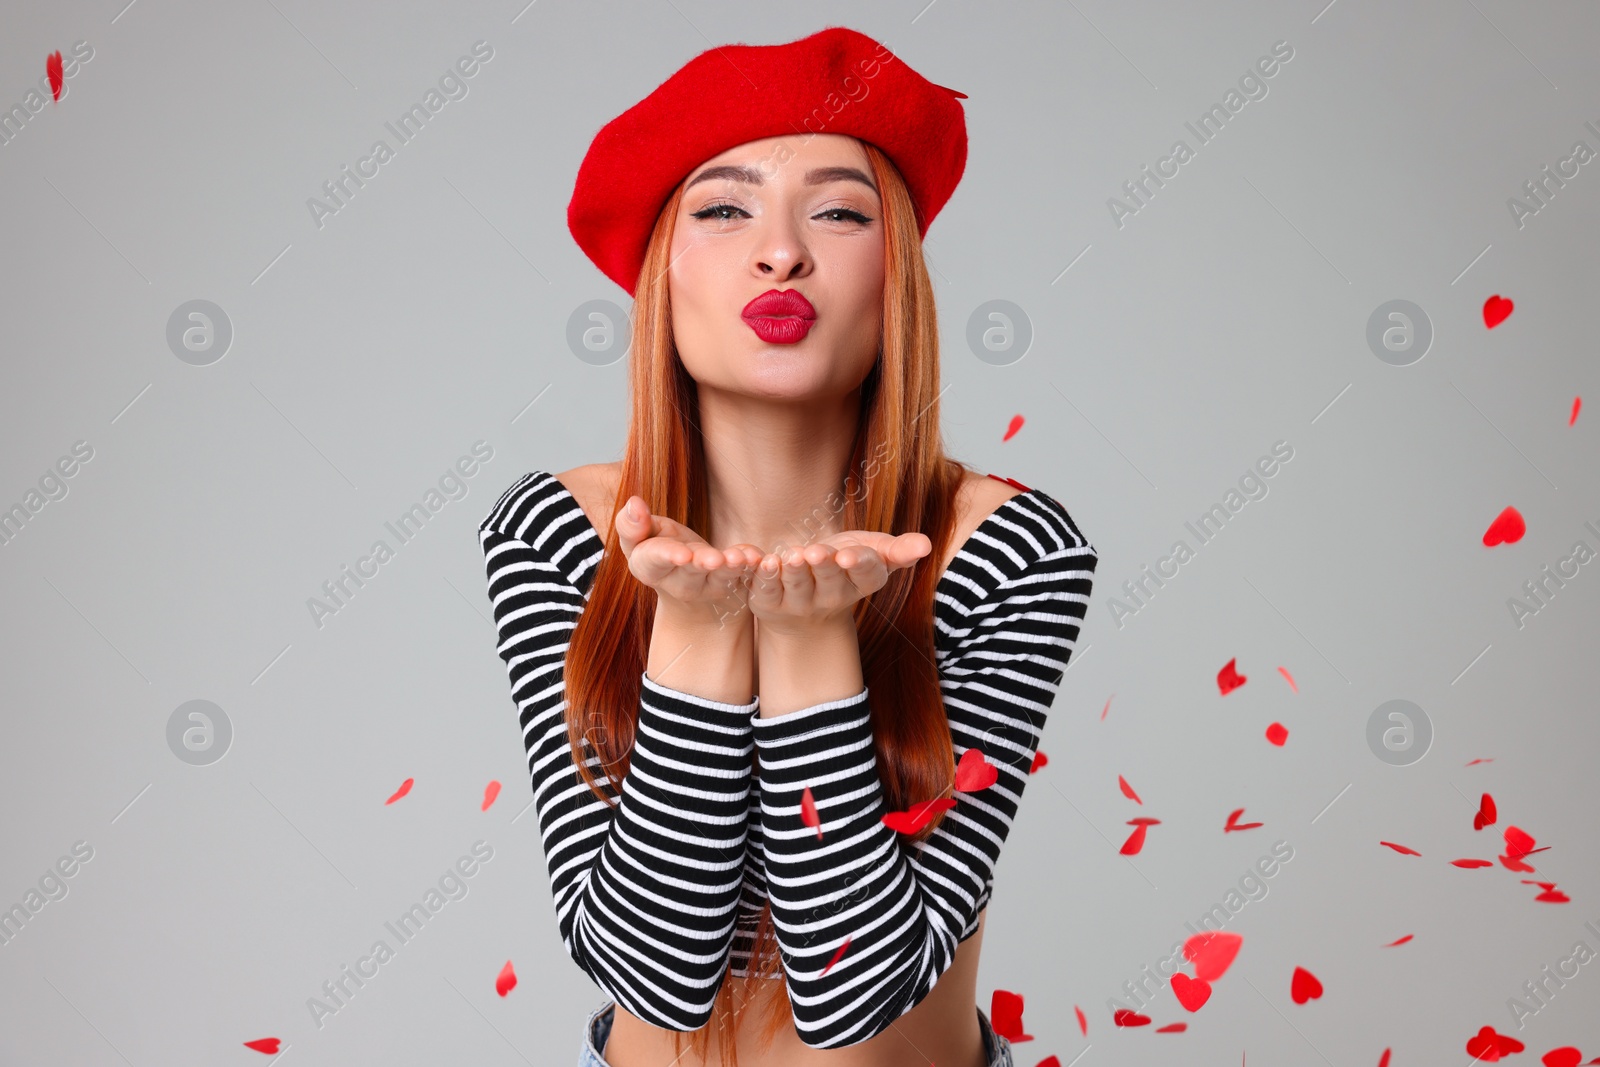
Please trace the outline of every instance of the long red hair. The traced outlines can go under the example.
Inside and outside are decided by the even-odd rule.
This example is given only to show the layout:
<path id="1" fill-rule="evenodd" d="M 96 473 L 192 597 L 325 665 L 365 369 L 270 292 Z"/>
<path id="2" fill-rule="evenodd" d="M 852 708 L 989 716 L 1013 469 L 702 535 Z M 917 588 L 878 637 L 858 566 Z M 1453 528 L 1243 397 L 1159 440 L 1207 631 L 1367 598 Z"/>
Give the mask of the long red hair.
<path id="1" fill-rule="evenodd" d="M 861 385 L 861 413 L 841 495 L 818 508 L 839 515 L 843 529 L 925 533 L 933 549 L 914 566 L 895 571 L 881 590 L 857 604 L 854 614 L 871 710 L 878 774 L 891 811 L 952 793 L 955 764 L 935 663 L 934 595 L 955 524 L 956 495 L 969 468 L 944 454 L 939 411 L 939 348 L 933 289 L 923 257 L 916 208 L 896 167 L 876 146 L 862 142 L 881 198 L 886 239 L 880 356 Z M 667 272 L 673 227 L 684 191 L 681 182 L 661 211 L 649 241 L 634 299 L 629 373 L 630 422 L 612 514 L 634 493 L 649 503 L 651 511 L 705 532 L 709 513 L 696 384 L 678 358 L 672 336 Z M 612 783 L 627 775 L 657 594 L 632 576 L 613 529 L 608 532 L 586 605 L 571 636 L 564 672 L 568 732 L 577 769 L 596 797 L 612 802 L 589 771 L 584 743 L 597 753 Z M 768 1012 L 762 1036 L 767 1045 L 790 1016 L 769 905 L 764 903 L 756 926 L 752 970 L 764 979 L 765 997 L 752 997 Z M 723 981 L 709 1023 L 687 1039 L 703 1064 L 714 1034 L 728 1033 L 721 1045 L 723 1067 L 738 1067 L 733 1040 L 745 1005 L 734 1003 L 732 982 Z M 924 841 L 943 818 L 942 811 L 911 840 Z M 681 1058 L 684 1034 L 673 1035 Z"/>

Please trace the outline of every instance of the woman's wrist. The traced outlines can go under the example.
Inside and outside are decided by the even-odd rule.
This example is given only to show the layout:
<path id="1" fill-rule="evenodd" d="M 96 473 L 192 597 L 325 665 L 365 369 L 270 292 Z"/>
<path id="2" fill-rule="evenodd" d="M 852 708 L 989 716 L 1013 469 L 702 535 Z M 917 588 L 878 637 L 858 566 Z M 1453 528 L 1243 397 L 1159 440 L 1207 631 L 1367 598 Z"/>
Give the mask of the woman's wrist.
<path id="1" fill-rule="evenodd" d="M 852 612 L 845 612 L 838 616 L 797 625 L 793 620 L 776 624 L 762 619 L 756 639 L 760 670 L 761 718 L 772 718 L 829 701 L 856 696 L 864 687 L 858 636 Z"/>

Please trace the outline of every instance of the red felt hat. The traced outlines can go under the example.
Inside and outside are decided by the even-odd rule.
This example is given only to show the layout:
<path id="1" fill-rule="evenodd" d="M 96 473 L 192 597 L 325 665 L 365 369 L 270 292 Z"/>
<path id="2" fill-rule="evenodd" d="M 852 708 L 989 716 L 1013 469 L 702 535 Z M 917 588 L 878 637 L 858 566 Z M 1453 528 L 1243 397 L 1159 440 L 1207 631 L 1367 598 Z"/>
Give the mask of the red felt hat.
<path id="1" fill-rule="evenodd" d="M 827 133 L 853 136 L 876 146 L 892 160 L 909 186 L 922 236 L 954 191 L 965 168 L 967 141 L 962 93 L 929 82 L 876 40 L 847 27 L 830 27 L 802 39 L 779 45 L 724 45 L 698 54 L 646 97 L 599 129 L 580 166 L 568 211 L 568 228 L 583 251 L 607 276 L 633 295 L 650 233 L 667 198 L 692 169 L 730 148 L 767 137 Z"/>

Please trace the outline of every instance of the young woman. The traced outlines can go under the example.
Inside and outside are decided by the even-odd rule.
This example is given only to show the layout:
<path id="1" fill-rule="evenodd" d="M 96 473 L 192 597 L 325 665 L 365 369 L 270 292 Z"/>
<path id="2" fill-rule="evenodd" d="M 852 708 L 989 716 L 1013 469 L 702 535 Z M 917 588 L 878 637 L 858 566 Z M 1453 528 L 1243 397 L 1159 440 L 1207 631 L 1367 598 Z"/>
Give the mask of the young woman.
<path id="1" fill-rule="evenodd" d="M 568 953 L 609 997 L 585 1024 L 581 1063 L 597 1067 L 810 1067 L 988 1067 L 1013 1061 L 976 1001 L 977 960 L 994 872 L 1088 603 L 1097 553 L 1060 503 L 1040 489 L 972 472 L 941 449 L 938 326 L 920 239 L 961 176 L 966 141 L 955 93 L 927 82 L 871 38 L 837 27 L 787 45 L 713 48 L 599 133 L 581 170 L 568 221 L 585 252 L 634 297 L 629 432 L 621 462 L 526 474 L 507 489 L 480 525 L 491 599 L 525 742 L 558 925 Z M 847 96 L 825 132 L 806 132 L 806 111 L 836 84 Z"/>

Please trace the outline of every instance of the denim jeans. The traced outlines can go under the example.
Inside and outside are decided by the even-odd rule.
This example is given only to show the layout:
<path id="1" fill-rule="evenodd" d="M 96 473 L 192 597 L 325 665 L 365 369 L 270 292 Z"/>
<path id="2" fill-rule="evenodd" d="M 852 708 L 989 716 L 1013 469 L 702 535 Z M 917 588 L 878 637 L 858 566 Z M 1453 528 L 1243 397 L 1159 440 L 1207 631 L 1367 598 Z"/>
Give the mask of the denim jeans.
<path id="1" fill-rule="evenodd" d="M 611 1067 L 603 1057 L 614 1018 L 614 1001 L 608 1002 L 592 1012 L 585 1023 L 578 1067 Z M 1010 1042 L 1005 1038 L 995 1034 L 985 1013 L 978 1007 L 977 1013 L 989 1067 L 1014 1067 Z"/>

